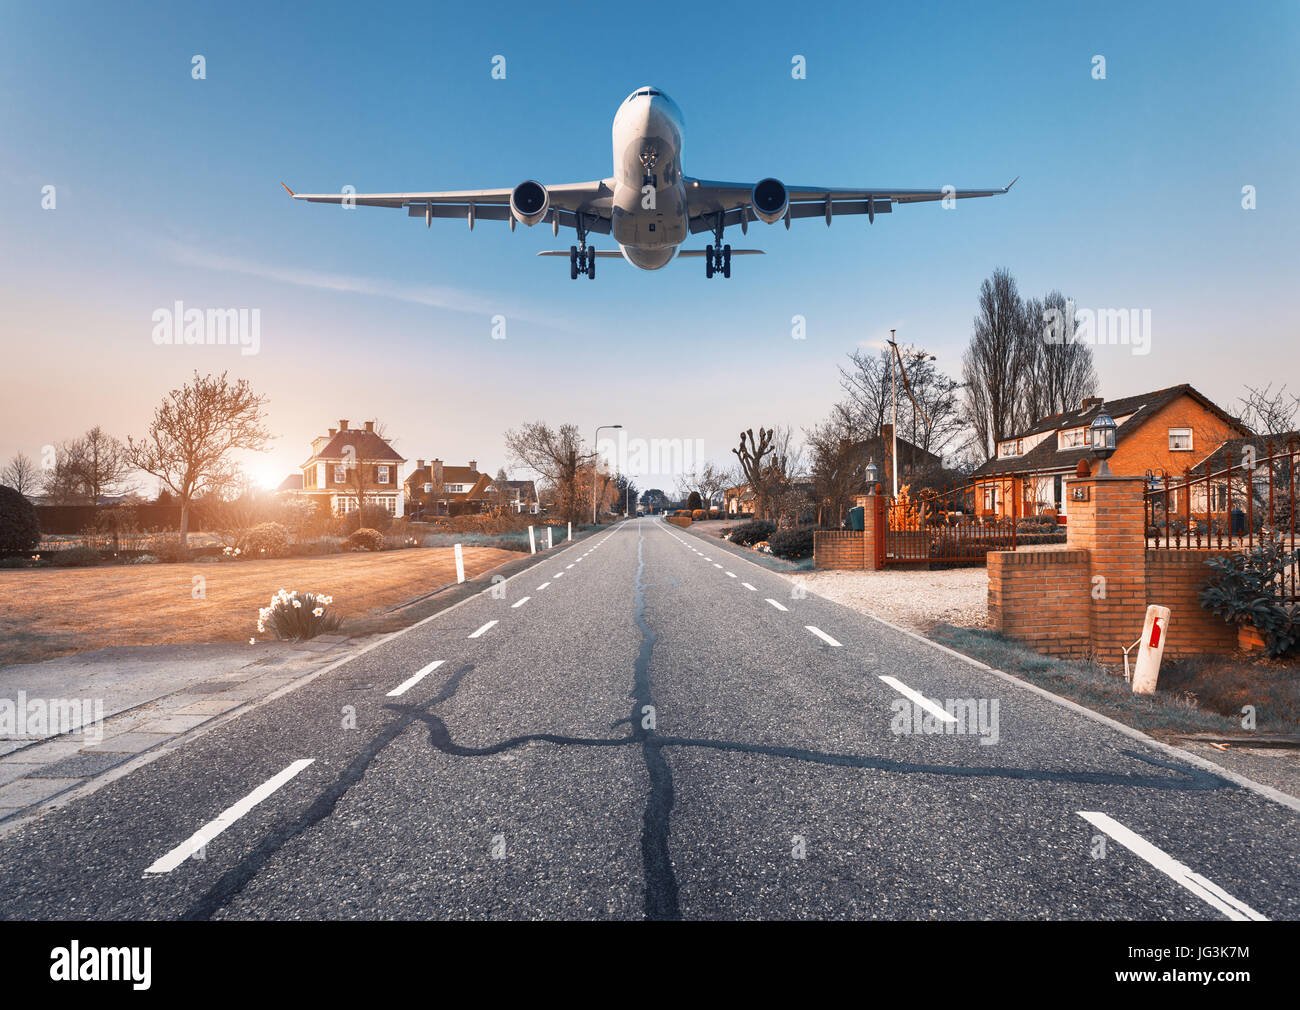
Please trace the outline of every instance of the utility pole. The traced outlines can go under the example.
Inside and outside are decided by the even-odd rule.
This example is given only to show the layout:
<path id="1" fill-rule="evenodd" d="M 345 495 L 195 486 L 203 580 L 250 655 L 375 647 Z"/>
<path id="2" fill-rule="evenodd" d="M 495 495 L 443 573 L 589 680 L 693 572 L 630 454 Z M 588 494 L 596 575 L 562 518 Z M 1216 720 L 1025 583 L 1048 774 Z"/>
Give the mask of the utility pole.
<path id="1" fill-rule="evenodd" d="M 593 525 L 597 524 L 597 473 L 599 432 L 605 428 L 618 429 L 622 428 L 621 424 L 597 426 L 593 443 L 592 481 L 593 485 L 592 498 L 592 521 Z"/>
<path id="2" fill-rule="evenodd" d="M 891 399 L 892 403 L 890 465 L 892 480 L 892 495 L 896 500 L 899 491 L 898 478 L 897 439 L 897 409 L 898 401 L 896 361 L 898 354 L 895 338 L 896 330 L 891 328 L 891 337 L 889 341 L 892 353 L 890 357 L 891 363 Z"/>

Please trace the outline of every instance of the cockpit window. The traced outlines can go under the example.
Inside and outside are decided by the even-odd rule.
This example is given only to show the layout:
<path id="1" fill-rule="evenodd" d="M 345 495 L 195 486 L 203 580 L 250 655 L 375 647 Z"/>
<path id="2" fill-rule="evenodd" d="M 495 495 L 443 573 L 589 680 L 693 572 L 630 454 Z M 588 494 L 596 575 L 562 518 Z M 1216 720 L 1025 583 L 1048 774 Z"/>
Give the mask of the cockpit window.
<path id="1" fill-rule="evenodd" d="M 630 95 L 626 101 L 630 101 L 636 97 L 649 96 L 661 96 L 664 94 L 660 91 L 652 88 L 645 88 L 637 91 Z"/>

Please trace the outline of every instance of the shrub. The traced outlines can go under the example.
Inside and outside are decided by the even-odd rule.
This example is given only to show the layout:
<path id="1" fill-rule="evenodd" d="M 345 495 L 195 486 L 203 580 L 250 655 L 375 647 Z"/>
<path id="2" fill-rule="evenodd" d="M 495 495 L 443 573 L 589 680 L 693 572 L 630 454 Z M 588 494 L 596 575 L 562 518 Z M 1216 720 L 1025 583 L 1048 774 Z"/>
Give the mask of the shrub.
<path id="1" fill-rule="evenodd" d="M 1282 601 L 1285 574 L 1300 563 L 1300 551 L 1286 552 L 1280 539 L 1264 539 L 1248 551 L 1205 561 L 1215 573 L 1198 597 L 1203 608 L 1230 623 L 1253 625 L 1263 636 L 1269 656 L 1282 656 L 1300 643 L 1300 615 Z"/>
<path id="2" fill-rule="evenodd" d="M 58 567 L 75 567 L 94 566 L 101 563 L 102 558 L 99 552 L 87 547 L 78 546 L 55 552 L 51 557 L 51 565 Z"/>
<path id="3" fill-rule="evenodd" d="M 675 513 L 666 517 L 666 521 L 683 528 L 688 527 L 692 524 L 691 516 Z"/>
<path id="4" fill-rule="evenodd" d="M 708 518 L 711 520 L 719 520 L 723 518 L 723 515 L 721 511 L 717 509 L 711 509 L 708 514 Z"/>
<path id="5" fill-rule="evenodd" d="M 771 535 L 769 542 L 772 554 L 778 557 L 795 560 L 812 556 L 814 541 L 814 527 L 808 526 L 776 532 Z"/>
<path id="6" fill-rule="evenodd" d="M 380 531 L 370 528 L 360 528 L 351 534 L 346 541 L 349 550 L 383 551 L 386 545 L 384 536 Z"/>
<path id="7" fill-rule="evenodd" d="M 188 548 L 181 545 L 179 536 L 159 537 L 154 545 L 153 552 L 160 562 L 171 563 L 186 562 L 192 560 L 192 553 Z"/>
<path id="8" fill-rule="evenodd" d="M 5 557 L 0 559 L 0 569 L 18 569 L 36 566 L 29 559 L 22 557 Z"/>
<path id="9" fill-rule="evenodd" d="M 257 629 L 259 633 L 265 633 L 269 629 L 281 640 L 300 640 L 309 639 L 324 632 L 337 630 L 342 625 L 342 618 L 328 610 L 334 599 L 330 596 L 308 592 L 300 595 L 297 591 L 287 592 L 282 588 L 272 597 L 270 606 L 259 610 Z"/>
<path id="10" fill-rule="evenodd" d="M 338 535 L 347 536 L 361 529 L 369 529 L 387 532 L 392 524 L 393 516 L 385 509 L 375 504 L 369 504 L 338 518 L 335 525 Z"/>
<path id="11" fill-rule="evenodd" d="M 288 553 L 289 543 L 289 536 L 285 527 L 276 522 L 264 522 L 253 527 L 244 534 L 239 543 L 238 548 L 243 558 L 268 558 L 283 557 Z"/>
<path id="12" fill-rule="evenodd" d="M 34 506 L 18 490 L 0 484 L 0 552 L 26 552 L 37 546 L 40 540 L 41 531 Z"/>
<path id="13" fill-rule="evenodd" d="M 145 553 L 132 558 L 128 563 L 133 564 L 154 564 L 158 563 L 158 558 L 151 554 Z"/>
<path id="14" fill-rule="evenodd" d="M 701 495 L 696 491 L 691 491 L 688 497 L 686 505 L 687 509 L 693 512 L 701 509 L 703 504 Z"/>
<path id="15" fill-rule="evenodd" d="M 288 556 L 295 557 L 308 557 L 329 555 L 341 553 L 344 549 L 344 542 L 342 538 L 324 536 L 308 540 L 301 540 L 289 546 L 288 551 Z"/>
<path id="16" fill-rule="evenodd" d="M 691 510 L 691 517 L 693 521 L 702 521 L 707 518 L 707 514 L 705 510 L 698 508 Z"/>
<path id="17" fill-rule="evenodd" d="M 775 524 L 762 520 L 757 520 L 741 524 L 726 531 L 729 536 L 730 542 L 750 547 L 767 540 L 776 530 Z"/>

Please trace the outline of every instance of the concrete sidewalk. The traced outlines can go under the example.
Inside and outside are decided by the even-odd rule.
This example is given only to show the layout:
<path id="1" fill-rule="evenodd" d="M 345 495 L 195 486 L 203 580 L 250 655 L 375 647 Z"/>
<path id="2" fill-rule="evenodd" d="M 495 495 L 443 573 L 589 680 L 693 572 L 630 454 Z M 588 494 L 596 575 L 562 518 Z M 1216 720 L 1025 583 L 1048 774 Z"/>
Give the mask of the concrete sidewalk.
<path id="1" fill-rule="evenodd" d="M 254 645 L 176 645 L 110 648 L 0 670 L 0 715 L 9 715 L 0 734 L 0 822 L 75 788 L 142 753 L 158 748 L 214 719 L 255 702 L 360 647 L 360 642 L 343 635 L 327 635 L 302 643 L 267 642 Z M 86 710 L 85 724 L 54 726 L 23 723 L 22 714 L 47 709 L 55 703 L 83 702 Z"/>

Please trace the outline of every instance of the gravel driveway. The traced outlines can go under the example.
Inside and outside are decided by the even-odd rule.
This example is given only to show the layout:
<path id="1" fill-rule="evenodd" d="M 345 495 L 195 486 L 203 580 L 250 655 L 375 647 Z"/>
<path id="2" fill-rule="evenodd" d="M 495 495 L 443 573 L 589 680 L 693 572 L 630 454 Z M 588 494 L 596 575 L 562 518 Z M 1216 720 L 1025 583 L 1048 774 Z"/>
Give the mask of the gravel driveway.
<path id="1" fill-rule="evenodd" d="M 923 633 L 940 623 L 964 627 L 983 628 L 987 626 L 987 570 L 982 566 L 934 571 L 887 569 L 880 571 L 816 571 L 790 576 L 803 582 L 807 590 L 850 608 Z"/>

